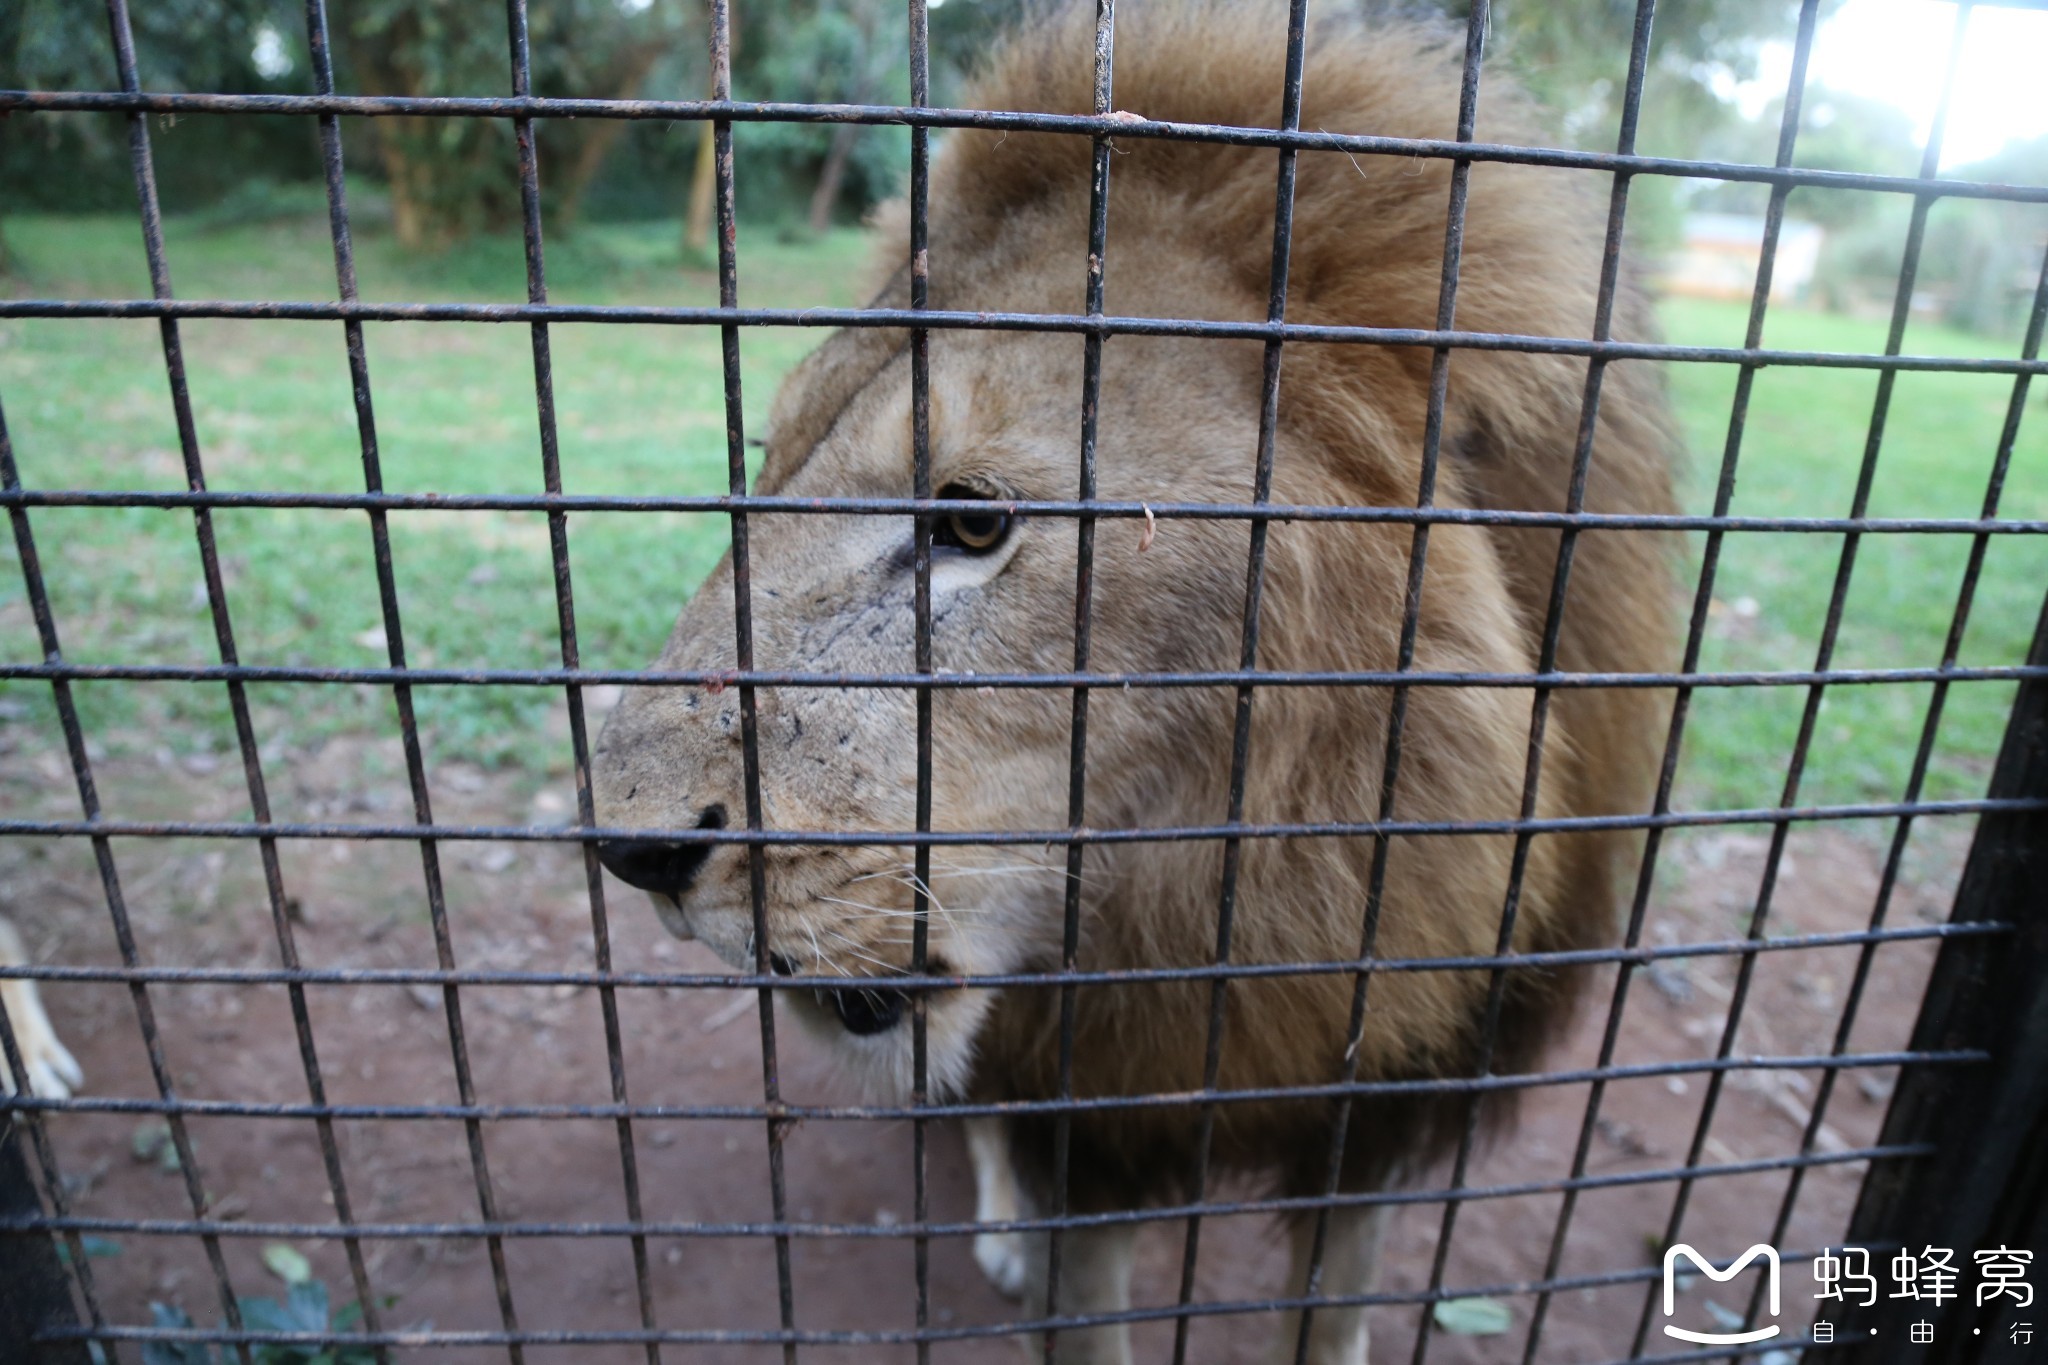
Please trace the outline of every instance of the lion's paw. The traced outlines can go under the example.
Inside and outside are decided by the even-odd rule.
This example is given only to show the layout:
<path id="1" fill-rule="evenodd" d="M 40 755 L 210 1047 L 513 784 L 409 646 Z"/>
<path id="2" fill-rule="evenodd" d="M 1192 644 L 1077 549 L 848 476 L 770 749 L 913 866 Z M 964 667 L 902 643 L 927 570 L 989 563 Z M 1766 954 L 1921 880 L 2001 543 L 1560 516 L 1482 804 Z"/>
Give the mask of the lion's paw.
<path id="1" fill-rule="evenodd" d="M 11 1023 L 26 1067 L 30 1090 L 40 1097 L 59 1099 L 68 1098 L 84 1080 L 81 1066 L 58 1038 L 29 981 L 6 982 L 6 1002 Z M 13 1093 L 12 1070 L 0 1059 L 0 1093 Z"/>
<path id="2" fill-rule="evenodd" d="M 973 1253 L 976 1261 L 991 1284 L 998 1292 L 1013 1300 L 1023 1299 L 1027 1284 L 1027 1262 L 1025 1237 L 1015 1232 L 990 1232 L 977 1234 L 974 1239 Z"/>

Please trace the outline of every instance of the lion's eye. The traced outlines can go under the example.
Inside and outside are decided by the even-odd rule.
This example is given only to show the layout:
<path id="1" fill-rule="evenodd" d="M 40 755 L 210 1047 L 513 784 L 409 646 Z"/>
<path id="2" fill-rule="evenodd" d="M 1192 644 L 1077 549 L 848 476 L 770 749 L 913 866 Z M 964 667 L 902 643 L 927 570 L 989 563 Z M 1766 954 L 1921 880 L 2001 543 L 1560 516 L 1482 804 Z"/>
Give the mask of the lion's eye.
<path id="1" fill-rule="evenodd" d="M 1000 546 L 1008 536 L 1014 519 L 1007 513 L 992 509 L 948 513 L 933 525 L 933 544 L 957 548 L 972 555 L 988 554 Z M 987 497 L 987 491 L 956 483 L 947 485 L 938 490 L 937 497 L 943 500 L 964 500 Z"/>

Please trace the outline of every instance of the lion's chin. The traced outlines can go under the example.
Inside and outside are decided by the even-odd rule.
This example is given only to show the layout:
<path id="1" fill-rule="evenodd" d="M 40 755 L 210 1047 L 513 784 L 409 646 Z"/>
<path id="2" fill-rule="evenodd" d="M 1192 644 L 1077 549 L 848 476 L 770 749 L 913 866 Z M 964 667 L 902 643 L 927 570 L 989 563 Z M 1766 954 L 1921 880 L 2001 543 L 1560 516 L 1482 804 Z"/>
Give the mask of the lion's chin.
<path id="1" fill-rule="evenodd" d="M 907 1104 L 914 1092 L 913 1000 L 908 992 L 888 985 L 888 976 L 845 978 L 846 984 L 808 990 L 778 989 L 774 993 L 782 1014 L 791 1018 L 809 1039 L 832 1054 L 835 1074 L 848 1078 L 866 1103 Z M 954 988 L 931 992 L 926 1015 L 926 1097 L 938 1103 L 964 1095 L 972 1076 L 978 1037 L 993 1005 L 993 990 Z M 685 911 L 673 898 L 652 897 L 663 925 L 678 937 L 700 941 L 732 970 L 750 975 L 757 969 L 749 916 L 734 908 L 698 905 L 694 914 Z M 769 969 L 779 977 L 827 973 L 830 966 L 797 961 L 771 950 Z M 933 955 L 929 970 L 935 975 L 951 975 L 958 967 L 953 957 Z"/>
<path id="2" fill-rule="evenodd" d="M 776 994 L 787 1015 L 794 1017 L 806 1035 L 832 1054 L 835 1075 L 849 1081 L 865 1103 L 906 1104 L 915 1093 L 912 1012 L 906 992 L 861 989 L 807 992 L 781 991 Z M 928 1102 L 945 1102 L 965 1095 L 973 1070 L 977 1037 L 991 1007 L 990 991 L 959 989 L 931 995 L 926 1018 L 926 1095 Z M 835 996 L 846 1002 L 874 996 L 879 1003 L 835 1003 Z"/>
<path id="3" fill-rule="evenodd" d="M 694 941 L 697 936 L 689 918 L 676 897 L 661 893 L 649 891 L 648 896 L 663 927 L 675 938 L 685 941 Z"/>

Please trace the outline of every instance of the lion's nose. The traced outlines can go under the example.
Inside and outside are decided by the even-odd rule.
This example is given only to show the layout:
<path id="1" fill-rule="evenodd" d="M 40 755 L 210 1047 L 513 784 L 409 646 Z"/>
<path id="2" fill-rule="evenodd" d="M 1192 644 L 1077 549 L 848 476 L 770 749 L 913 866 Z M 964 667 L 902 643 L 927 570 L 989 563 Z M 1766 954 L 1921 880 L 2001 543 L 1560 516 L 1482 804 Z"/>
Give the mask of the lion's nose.
<path id="1" fill-rule="evenodd" d="M 639 889 L 678 898 L 688 890 L 714 846 L 708 843 L 647 839 L 600 840 L 597 850 L 600 863 L 617 878 Z M 706 808 L 697 822 L 697 828 L 714 830 L 726 827 L 725 807 L 716 805 Z"/>

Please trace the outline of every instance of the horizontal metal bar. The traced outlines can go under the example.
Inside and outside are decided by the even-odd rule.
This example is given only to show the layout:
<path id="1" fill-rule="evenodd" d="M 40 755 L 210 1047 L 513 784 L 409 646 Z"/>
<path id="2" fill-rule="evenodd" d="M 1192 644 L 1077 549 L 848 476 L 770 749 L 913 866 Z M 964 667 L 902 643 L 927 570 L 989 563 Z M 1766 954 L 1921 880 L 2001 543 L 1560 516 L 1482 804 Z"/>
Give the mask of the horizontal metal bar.
<path id="1" fill-rule="evenodd" d="M 1366 1096 L 1479 1094 L 1622 1080 L 1754 1070 L 1843 1070 L 1915 1065 L 1981 1065 L 1990 1059 L 1982 1049 L 1794 1056 L 1733 1056 L 1510 1075 L 1389 1080 L 982 1103 L 926 1103 L 920 1106 L 767 1104 L 695 1105 L 626 1104 L 426 1105 L 313 1104 L 96 1096 L 56 1098 L 18 1094 L 0 1097 L 0 1115 L 14 1109 L 47 1112 L 131 1113 L 279 1119 L 473 1120 L 483 1122 L 531 1120 L 701 1119 L 823 1121 L 898 1121 L 916 1118 L 1010 1117 L 1187 1106 L 1208 1103 L 1258 1103 Z"/>
<path id="2" fill-rule="evenodd" d="M 0 663 L 0 679 L 60 681 L 215 682 L 445 686 L 590 686 L 606 684 L 723 689 L 728 687 L 932 689 L 936 690 L 1237 687 L 1434 687 L 1586 689 L 1631 688 L 1741 688 L 2023 681 L 2048 676 L 2048 667 L 2033 665 L 1684 673 L 1475 673 L 1448 671 L 1342 670 L 1217 670 L 1180 672 L 962 673 L 821 673 L 785 670 L 692 670 L 330 667 L 310 665 L 96 664 L 60 661 L 37 663 Z"/>
<path id="3" fill-rule="evenodd" d="M 890 498 L 809 498 L 774 495 L 683 495 L 364 493 L 263 490 L 117 490 L 0 488 L 0 507 L 96 507 L 298 509 L 390 511 L 645 512 L 728 514 L 759 512 L 804 515 L 933 515 L 994 509 L 1013 515 L 1131 519 L 1470 525 L 1537 529 L 1706 531 L 1881 534 L 2048 535 L 2048 520 L 1936 518 L 1820 518 L 1571 512 L 1445 507 L 1136 502 L 1092 500 L 985 500 Z"/>
<path id="4" fill-rule="evenodd" d="M 257 821 L 0 820 L 0 837 L 311 839 L 406 840 L 582 843 L 593 840 L 656 838 L 676 843 L 830 847 L 943 846 L 990 846 L 1147 843 L 1242 838 L 1338 838 L 1386 836 L 1420 837 L 1543 833 L 1813 822 L 2048 810 L 2048 798 L 1977 799 L 1755 808 L 1647 814 L 1460 821 L 1347 821 L 1219 824 L 1190 826 L 961 831 L 670 829 L 571 826 L 516 826 Z"/>
<path id="5" fill-rule="evenodd" d="M 344 1335 L 293 1333 L 231 1332 L 215 1329 L 124 1326 L 66 1328 L 45 1334 L 44 1341 L 91 1339 L 203 1343 L 348 1344 L 432 1347 L 507 1345 L 611 1345 L 653 1342 L 691 1344 L 891 1345 L 994 1337 L 1113 1324 L 1131 1324 L 1187 1317 L 1208 1318 L 1294 1310 L 1306 1307 L 1416 1305 L 1463 1297 L 1516 1297 L 1655 1281 L 1661 1277 L 1661 1267 L 1636 1268 L 1538 1280 L 1441 1287 L 1435 1290 L 1223 1301 L 1128 1309 L 1117 1312 L 918 1329 L 842 1330 L 709 1329 L 505 1331 L 432 1329 Z M 1810 1262 L 1821 1253 L 1804 1250 L 1780 1253 L 1780 1265 Z M 1897 1249 L 1888 1243 L 1867 1246 L 1874 1256 Z M 1727 1355 L 1732 1348 L 1722 1347 L 1711 1354 Z"/>
<path id="6" fill-rule="evenodd" d="M 1787 1337 L 1781 1335 L 1762 1341 L 1736 1345 L 1723 1345 L 1651 1354 L 1631 1354 L 1628 1358 L 1602 1362 L 1602 1365 L 1693 1365 L 1697 1363 L 1743 1357 L 1769 1356 L 1776 1353 L 1803 1360 L 1805 1348 L 1814 1344 L 1810 1335 Z M 1998 4 L 2002 0 L 1987 0 Z"/>
<path id="7" fill-rule="evenodd" d="M 1081 115 L 916 106 L 713 100 L 671 100 L 6 90 L 0 92 L 0 111 L 192 114 L 340 115 L 362 117 L 413 117 L 839 123 L 1062 133 L 1077 136 L 1202 142 L 1226 145 L 1488 162 L 1908 194 L 1926 198 L 1953 197 L 2048 202 L 2048 187 L 1882 175 L 1438 139 L 1420 139 L 1153 120 L 1128 111 Z"/>
<path id="8" fill-rule="evenodd" d="M 1467 971 L 1500 968 L 1538 969 L 1620 963 L 1642 966 L 1661 961 L 2009 934 L 2012 926 L 1994 920 L 1763 938 L 1517 954 L 1272 963 L 1208 963 L 1184 967 L 959 975 L 902 974 L 883 977 L 678 973 L 402 968 L 261 968 L 29 964 L 0 964 L 0 978 L 60 982 L 256 985 L 401 986 L 598 987 L 645 989 L 836 991 L 874 989 L 878 983 L 905 992 L 1065 985 L 1102 986 L 1227 979 L 1268 979 L 1367 972 Z"/>
<path id="9" fill-rule="evenodd" d="M 1002 1220 L 883 1224 L 875 1223 L 654 1221 L 441 1223 L 322 1223 L 203 1219 L 133 1219 L 74 1216 L 0 1220 L 0 1236 L 55 1231 L 98 1235 L 185 1236 L 202 1234 L 249 1238 L 404 1240 L 460 1238 L 775 1237 L 826 1239 L 898 1239 L 1067 1230 L 1178 1221 L 1191 1216 L 1273 1215 L 1336 1208 L 1463 1202 L 1670 1182 L 1685 1178 L 1713 1178 L 1884 1160 L 1922 1159 L 1939 1153 L 1933 1144 L 1908 1144 L 1512 1184 L 1205 1202 L 1107 1213 Z"/>
<path id="10" fill-rule="evenodd" d="M 1446 330 L 1071 314 L 865 308 L 764 309 L 581 304 L 153 299 L 0 299 L 0 318 L 84 319 L 89 318 L 173 319 L 206 318 L 259 321 L 516 322 L 723 326 L 919 328 L 1205 338 L 1466 349 L 1600 358 L 1734 364 L 1754 367 L 1803 366 L 1880 371 L 1927 371 L 2016 375 L 2048 373 L 2048 359 L 1898 355 L 1697 346 Z"/>

